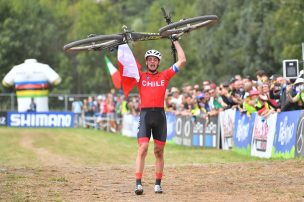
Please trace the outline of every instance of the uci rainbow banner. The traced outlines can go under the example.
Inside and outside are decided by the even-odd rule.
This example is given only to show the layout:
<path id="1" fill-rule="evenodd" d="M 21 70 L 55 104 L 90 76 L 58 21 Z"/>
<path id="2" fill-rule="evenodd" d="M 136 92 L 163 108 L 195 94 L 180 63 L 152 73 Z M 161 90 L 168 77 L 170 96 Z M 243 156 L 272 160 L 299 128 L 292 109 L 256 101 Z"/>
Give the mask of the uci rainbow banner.
<path id="1" fill-rule="evenodd" d="M 276 133 L 274 141 L 272 158 L 273 157 L 293 158 L 295 155 L 295 149 L 296 137 L 297 127 L 301 113 L 301 111 L 291 111 L 287 112 L 282 112 L 278 114 L 277 118 L 276 129 Z"/>
<path id="2" fill-rule="evenodd" d="M 33 113 L 21 112 L 8 112 L 7 115 L 7 126 L 12 127 L 30 127 L 45 128 L 45 127 L 49 128 L 54 127 L 67 128 L 74 127 L 74 113 L 72 112 L 37 112 Z"/>
<path id="3" fill-rule="evenodd" d="M 240 111 L 236 111 L 234 127 L 233 138 L 234 148 L 232 149 L 236 151 L 236 152 L 250 156 L 251 152 L 251 145 L 253 128 L 256 115 L 256 113 L 251 114 L 251 116 L 246 115 L 248 114 L 240 113 Z"/>

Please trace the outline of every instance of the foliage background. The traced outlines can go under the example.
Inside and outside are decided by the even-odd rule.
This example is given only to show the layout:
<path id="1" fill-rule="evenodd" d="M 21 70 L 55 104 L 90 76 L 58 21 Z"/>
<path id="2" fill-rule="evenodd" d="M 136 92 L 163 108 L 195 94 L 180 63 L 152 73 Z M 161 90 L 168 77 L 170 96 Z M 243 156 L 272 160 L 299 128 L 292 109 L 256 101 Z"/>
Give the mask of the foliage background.
<path id="1" fill-rule="evenodd" d="M 113 87 L 110 78 L 105 71 L 103 55 L 107 54 L 115 65 L 116 63 L 117 52 L 91 52 L 75 54 L 62 52 L 62 48 L 66 43 L 83 38 L 92 33 L 101 34 L 112 34 L 121 32 L 123 24 L 136 31 L 157 32 L 165 23 L 160 8 L 163 7 L 172 12 L 174 22 L 180 19 L 201 15 L 214 14 L 221 18 L 219 23 L 207 29 L 203 29 L 182 38 L 181 42 L 187 57 L 187 64 L 185 70 L 172 80 L 171 84 L 180 87 L 186 82 L 191 84 L 200 83 L 205 79 L 209 79 L 218 83 L 230 79 L 234 74 L 248 75 L 254 78 L 256 70 L 263 69 L 269 74 L 282 74 L 282 59 L 301 59 L 301 44 L 304 40 L 303 28 L 304 24 L 304 1 L 294 0 L 261 0 L 257 1 L 247 0 L 177 0 L 82 0 L 0 0 L 0 78 L 2 79 L 13 66 L 21 63 L 28 58 L 35 58 L 39 61 L 48 64 L 60 74 L 64 81 L 52 91 L 59 93 L 104 93 Z M 140 63 L 144 65 L 143 56 L 146 50 L 152 48 L 160 50 L 165 58 L 161 64 L 161 68 L 166 68 L 172 64 L 171 52 L 169 39 L 149 42 L 140 42 L 132 44 L 131 48 Z M 11 91 L 1 86 L 0 92 Z"/>

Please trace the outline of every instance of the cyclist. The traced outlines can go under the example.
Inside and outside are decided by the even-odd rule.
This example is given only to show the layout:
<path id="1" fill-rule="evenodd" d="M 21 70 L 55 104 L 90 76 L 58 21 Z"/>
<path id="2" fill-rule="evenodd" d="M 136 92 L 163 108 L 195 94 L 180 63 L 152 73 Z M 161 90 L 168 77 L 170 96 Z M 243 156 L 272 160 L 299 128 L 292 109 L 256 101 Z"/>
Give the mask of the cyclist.
<path id="1" fill-rule="evenodd" d="M 140 72 L 140 79 L 138 83 L 138 87 L 141 101 L 141 107 L 139 125 L 139 130 L 137 136 L 139 146 L 136 161 L 136 172 L 135 170 L 136 182 L 135 193 L 140 196 L 143 192 L 143 189 L 141 180 L 144 168 L 145 157 L 146 157 L 151 134 L 151 131 L 154 141 L 154 154 L 156 159 L 155 166 L 155 187 L 154 189 L 155 193 L 162 193 L 161 181 L 163 173 L 164 163 L 164 147 L 166 142 L 167 130 L 166 118 L 164 108 L 164 102 L 166 89 L 171 78 L 184 66 L 186 59 L 184 52 L 179 42 L 176 39 L 172 41 L 177 51 L 178 61 L 169 68 L 161 72 L 157 71 L 162 57 L 160 52 L 156 50 L 148 50 L 145 54 L 146 63 L 148 71 L 144 72 Z"/>

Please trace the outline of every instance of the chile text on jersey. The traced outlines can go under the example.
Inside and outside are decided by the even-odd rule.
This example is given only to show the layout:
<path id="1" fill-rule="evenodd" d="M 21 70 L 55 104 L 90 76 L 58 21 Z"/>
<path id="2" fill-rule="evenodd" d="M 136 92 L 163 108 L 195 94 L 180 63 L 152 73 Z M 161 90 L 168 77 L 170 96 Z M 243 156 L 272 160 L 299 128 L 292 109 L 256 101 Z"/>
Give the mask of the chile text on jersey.
<path id="1" fill-rule="evenodd" d="M 161 72 L 157 72 L 156 74 L 152 74 L 148 72 L 140 72 L 140 80 L 138 84 L 139 94 L 140 92 L 141 104 L 141 108 L 154 108 L 152 107 L 163 108 L 164 106 L 164 101 L 166 89 L 170 80 L 178 70 L 178 68 L 173 65 L 172 67 Z"/>

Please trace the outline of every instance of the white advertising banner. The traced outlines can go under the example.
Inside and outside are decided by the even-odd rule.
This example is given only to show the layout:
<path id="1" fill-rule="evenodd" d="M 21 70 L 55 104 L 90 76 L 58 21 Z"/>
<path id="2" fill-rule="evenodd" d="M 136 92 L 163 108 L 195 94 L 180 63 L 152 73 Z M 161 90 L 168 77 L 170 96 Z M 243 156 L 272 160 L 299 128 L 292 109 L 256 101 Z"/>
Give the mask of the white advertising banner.
<path id="1" fill-rule="evenodd" d="M 220 120 L 221 135 L 222 149 L 224 150 L 228 150 L 232 148 L 233 146 L 233 140 L 234 126 L 236 110 L 234 109 L 230 109 L 220 112 L 219 116 Z"/>
<path id="2" fill-rule="evenodd" d="M 273 113 L 275 114 L 272 114 L 266 118 L 257 115 L 254 125 L 252 137 L 251 150 L 251 156 L 255 156 L 265 158 L 270 158 L 272 153 L 272 149 L 273 145 L 276 126 L 277 117 L 277 113 Z"/>

